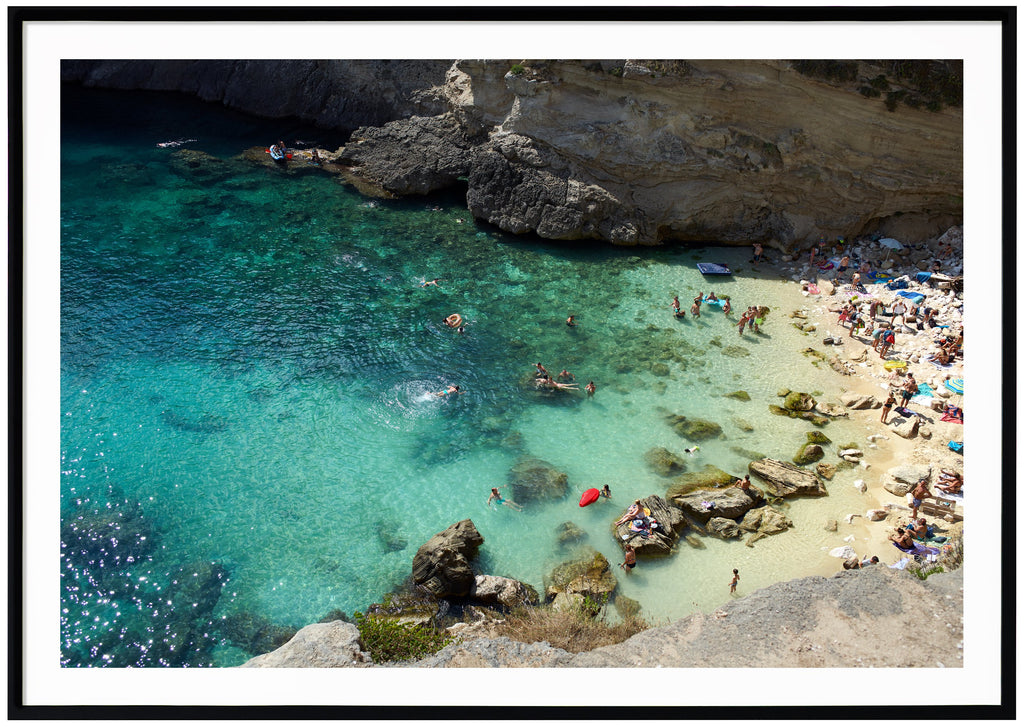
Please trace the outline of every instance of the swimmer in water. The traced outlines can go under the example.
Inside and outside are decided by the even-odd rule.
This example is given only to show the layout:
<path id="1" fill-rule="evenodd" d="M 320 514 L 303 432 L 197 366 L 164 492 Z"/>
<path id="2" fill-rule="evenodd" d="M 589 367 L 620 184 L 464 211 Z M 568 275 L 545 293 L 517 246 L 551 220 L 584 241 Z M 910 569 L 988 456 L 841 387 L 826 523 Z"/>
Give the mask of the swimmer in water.
<path id="1" fill-rule="evenodd" d="M 436 392 L 436 396 L 444 396 L 447 394 L 454 393 L 459 394 L 464 393 L 458 385 L 449 385 L 445 390 L 440 392 Z"/>
<path id="2" fill-rule="evenodd" d="M 439 278 L 428 281 L 424 280 L 424 282 L 422 282 L 420 287 L 427 287 L 432 285 L 439 287 L 438 283 L 442 279 Z"/>
<path id="3" fill-rule="evenodd" d="M 494 500 L 497 504 L 501 504 L 517 511 L 522 511 L 523 507 L 513 501 L 505 499 L 499 494 L 499 489 L 503 489 L 508 486 L 504 486 L 501 488 L 492 488 L 491 493 L 487 501 L 488 507 Z"/>
<path id="4" fill-rule="evenodd" d="M 571 381 L 575 380 L 575 376 L 570 372 L 564 369 L 558 374 L 557 379 L 560 381 Z"/>
<path id="5" fill-rule="evenodd" d="M 534 365 L 537 369 L 537 377 L 547 377 L 548 373 L 545 367 L 539 362 Z"/>
<path id="6" fill-rule="evenodd" d="M 692 456 L 694 454 L 700 449 L 699 446 L 693 446 L 695 447 L 685 449 L 684 451 L 688 454 Z"/>
<path id="7" fill-rule="evenodd" d="M 596 390 L 596 388 L 593 381 L 590 381 L 585 387 L 586 393 L 587 391 L 588 396 L 593 396 Z"/>
<path id="8" fill-rule="evenodd" d="M 611 493 L 609 485 L 605 484 L 600 492 L 600 496 L 606 498 L 611 499 Z"/>
<path id="9" fill-rule="evenodd" d="M 571 315 L 567 318 L 566 322 L 566 326 L 572 327 L 576 325 L 575 320 L 575 315 Z"/>

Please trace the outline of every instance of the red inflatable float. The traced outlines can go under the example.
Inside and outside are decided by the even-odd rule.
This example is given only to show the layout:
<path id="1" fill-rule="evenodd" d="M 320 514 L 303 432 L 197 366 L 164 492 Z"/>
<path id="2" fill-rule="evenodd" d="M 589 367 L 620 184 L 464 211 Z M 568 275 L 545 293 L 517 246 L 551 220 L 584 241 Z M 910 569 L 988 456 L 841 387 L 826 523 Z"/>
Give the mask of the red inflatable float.
<path id="1" fill-rule="evenodd" d="M 584 492 L 579 502 L 579 507 L 584 507 L 598 500 L 600 496 L 600 491 L 596 488 L 590 488 Z"/>

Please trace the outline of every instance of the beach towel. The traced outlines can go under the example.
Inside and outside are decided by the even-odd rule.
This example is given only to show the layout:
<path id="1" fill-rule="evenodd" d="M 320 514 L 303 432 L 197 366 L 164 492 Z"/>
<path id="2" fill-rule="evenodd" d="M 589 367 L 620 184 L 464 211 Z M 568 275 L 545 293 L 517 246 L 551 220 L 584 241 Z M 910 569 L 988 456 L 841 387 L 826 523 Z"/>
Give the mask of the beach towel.
<path id="1" fill-rule="evenodd" d="M 898 290 L 905 289 L 909 287 L 909 283 L 907 280 L 899 279 L 894 279 L 896 280 L 891 280 L 885 284 L 885 287 L 890 290 Z"/>
<path id="2" fill-rule="evenodd" d="M 926 297 L 924 294 L 917 292 L 902 290 L 896 294 L 898 296 L 903 297 L 909 300 L 914 303 L 918 304 L 922 302 Z"/>
<path id="3" fill-rule="evenodd" d="M 963 453 L 963 442 L 950 441 L 948 444 L 949 449 L 957 453 Z"/>
<path id="4" fill-rule="evenodd" d="M 916 542 L 912 548 L 904 548 L 893 541 L 892 545 L 902 552 L 907 553 L 913 556 L 924 556 L 927 561 L 931 562 L 936 560 L 940 551 L 936 548 L 924 545 Z"/>
<path id="5" fill-rule="evenodd" d="M 940 421 L 954 423 L 963 424 L 963 418 L 961 417 L 958 418 L 951 414 L 946 414 L 941 417 Z"/>
<path id="6" fill-rule="evenodd" d="M 894 569 L 903 570 L 912 562 L 912 559 L 908 557 L 904 557 L 897 562 L 889 566 L 890 569 Z"/>
<path id="7" fill-rule="evenodd" d="M 939 362 L 929 359 L 926 360 L 934 366 L 941 369 L 947 369 L 952 368 L 952 364 L 942 364 Z"/>
<path id="8" fill-rule="evenodd" d="M 935 390 L 931 388 L 929 384 L 922 382 L 918 384 L 918 391 L 912 398 L 912 400 L 918 400 L 926 406 L 930 406 L 932 399 L 935 395 Z"/>
<path id="9" fill-rule="evenodd" d="M 922 283 L 922 284 L 926 282 L 931 278 L 932 274 L 931 272 L 925 272 L 924 271 L 916 273 L 916 278 L 917 282 Z"/>

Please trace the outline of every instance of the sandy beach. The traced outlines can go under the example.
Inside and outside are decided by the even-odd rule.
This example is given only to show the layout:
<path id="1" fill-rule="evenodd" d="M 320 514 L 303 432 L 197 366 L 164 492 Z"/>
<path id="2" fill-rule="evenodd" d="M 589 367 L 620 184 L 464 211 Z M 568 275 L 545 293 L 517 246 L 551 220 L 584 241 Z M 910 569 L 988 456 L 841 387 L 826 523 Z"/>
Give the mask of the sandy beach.
<path id="1" fill-rule="evenodd" d="M 855 545 L 859 556 L 877 554 L 885 564 L 899 561 L 899 555 L 887 540 L 892 533 L 910 520 L 911 510 L 906 500 L 883 488 L 888 470 L 899 465 L 930 466 L 929 487 L 934 494 L 943 495 L 935 487 L 942 469 L 964 474 L 963 455 L 950 450 L 949 442 L 963 442 L 963 423 L 942 420 L 945 405 L 962 406 L 962 396 L 949 391 L 946 380 L 963 380 L 963 348 L 947 366 L 939 367 L 928 360 L 939 350 L 938 338 L 963 332 L 962 298 L 947 283 L 937 288 L 932 278 L 943 281 L 963 275 L 963 230 L 956 226 L 935 241 L 901 249 L 897 255 L 877 240 L 859 239 L 843 247 L 825 246 L 825 259 L 841 260 L 845 254 L 854 259 L 837 283 L 836 266 L 824 271 L 809 264 L 809 251 L 771 263 L 780 275 L 804 287 L 807 298 L 807 323 L 815 326 L 815 347 L 837 357 L 848 374 L 842 391 L 828 393 L 872 395 L 880 404 L 886 399 L 888 388 L 902 386 L 910 372 L 919 384 L 928 384 L 935 397 L 911 399 L 908 409 L 921 417 L 918 433 L 910 439 L 896 434 L 896 423 L 906 420 L 890 412 L 887 425 L 880 422 L 880 408 L 849 409 L 850 421 L 859 422 L 878 438 L 866 445 L 863 478 L 868 496 L 889 512 L 887 518 L 873 523 L 864 518 L 866 538 Z M 896 328 L 896 341 L 885 359 L 872 349 L 873 338 L 863 333 L 875 322 L 890 322 L 893 317 L 880 315 L 850 338 L 848 324 L 839 322 L 840 311 L 853 301 L 865 315 L 874 300 L 889 312 L 898 300 L 910 307 L 909 299 L 898 294 L 904 292 L 922 296 L 921 309 L 934 308 L 940 327 L 900 325 Z M 889 278 L 855 288 L 850 280 L 858 262 L 889 258 L 884 274 Z M 886 369 L 885 364 L 894 360 L 907 363 L 902 370 Z M 894 290 L 885 286 L 889 280 L 905 282 L 905 287 Z M 829 336 L 842 341 L 841 345 L 819 345 Z M 956 501 L 957 520 L 963 517 L 963 498 Z M 950 524 L 938 520 L 936 530 L 945 533 Z M 917 276 L 936 267 L 939 272 Z M 926 516 L 930 525 L 937 518 Z"/>

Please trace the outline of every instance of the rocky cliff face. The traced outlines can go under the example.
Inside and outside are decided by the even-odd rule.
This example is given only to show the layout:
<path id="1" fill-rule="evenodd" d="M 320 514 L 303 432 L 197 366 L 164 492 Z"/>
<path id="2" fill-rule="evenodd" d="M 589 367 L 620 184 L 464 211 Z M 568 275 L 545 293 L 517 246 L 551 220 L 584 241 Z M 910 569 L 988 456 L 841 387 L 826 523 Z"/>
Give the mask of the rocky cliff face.
<path id="1" fill-rule="evenodd" d="M 785 249 L 823 238 L 881 233 L 913 242 L 934 237 L 962 220 L 963 139 L 961 110 L 949 107 L 934 111 L 902 105 L 891 112 L 881 100 L 858 94 L 858 85 L 879 69 L 861 62 L 858 77 L 844 82 L 819 80 L 800 74 L 789 61 L 572 62 L 459 61 L 344 61 L 64 62 L 64 79 L 108 87 L 182 90 L 250 112 L 271 116 L 292 115 L 344 129 L 361 126 L 335 158 L 373 186 L 395 195 L 428 193 L 466 180 L 470 213 L 505 230 L 562 240 L 599 239 L 632 246 L 673 240 L 748 244 L 754 240 Z"/>
<path id="2" fill-rule="evenodd" d="M 841 571 L 831 578 L 816 576 L 773 585 L 733 601 L 711 614 L 696 614 L 673 623 L 644 631 L 621 643 L 574 655 L 543 643 L 524 644 L 504 638 L 480 638 L 452 644 L 430 658 L 392 666 L 427 668 L 469 668 L 722 667 L 732 668 L 769 667 L 963 667 L 963 570 L 932 575 L 925 581 L 878 564 L 861 570 Z M 374 666 L 368 656 L 359 649 L 358 631 L 354 625 L 337 622 L 306 627 L 289 643 L 275 651 L 248 661 L 246 667 L 293 666 Z"/>

